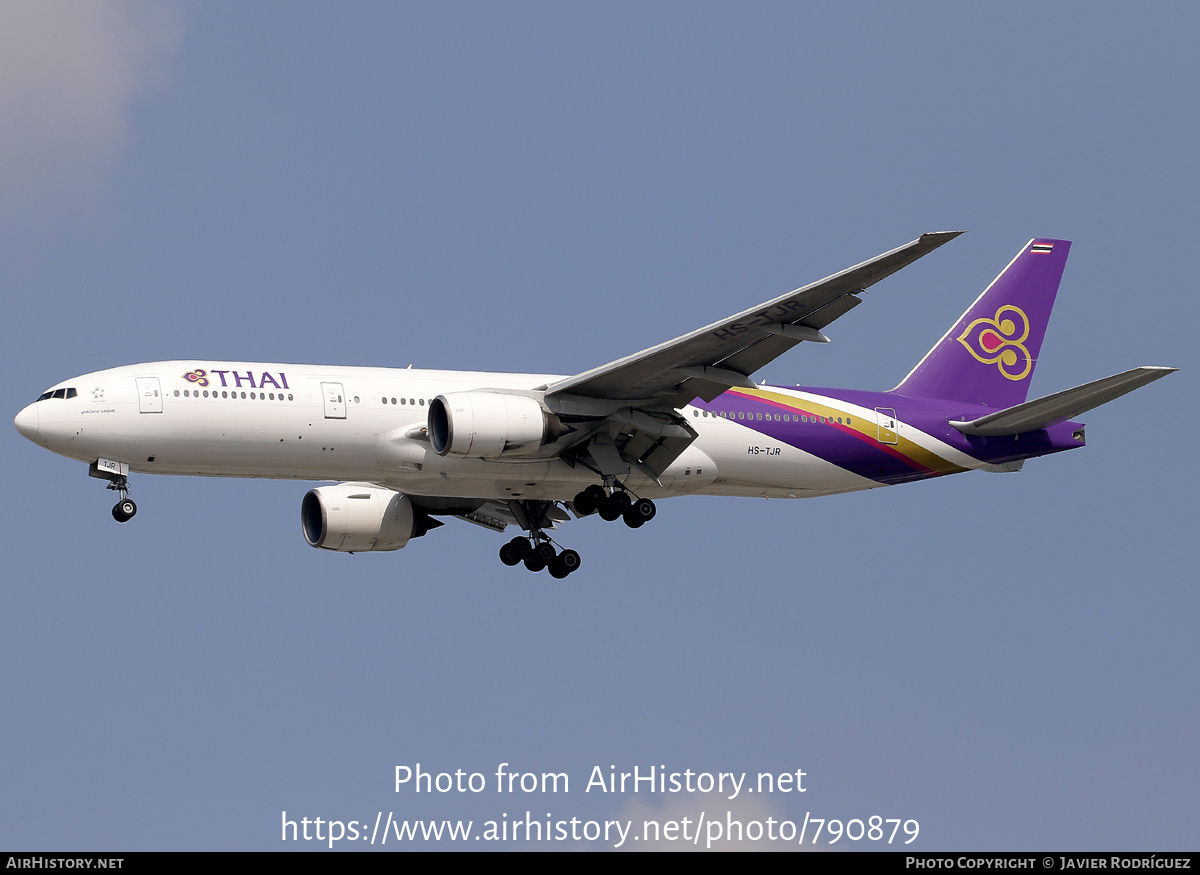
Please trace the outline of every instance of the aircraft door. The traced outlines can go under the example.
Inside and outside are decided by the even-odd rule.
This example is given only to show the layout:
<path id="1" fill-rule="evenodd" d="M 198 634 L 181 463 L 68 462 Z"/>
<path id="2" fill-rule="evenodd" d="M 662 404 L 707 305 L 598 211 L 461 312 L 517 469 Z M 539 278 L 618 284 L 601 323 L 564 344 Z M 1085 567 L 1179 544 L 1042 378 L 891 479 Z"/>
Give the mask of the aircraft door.
<path id="1" fill-rule="evenodd" d="M 139 413 L 163 413 L 163 402 L 158 377 L 136 377 L 135 383 L 139 401 Z"/>
<path id="2" fill-rule="evenodd" d="M 321 385 L 324 402 L 324 414 L 326 419 L 346 419 L 346 404 L 344 391 L 341 383 L 323 383 Z"/>
<path id="3" fill-rule="evenodd" d="M 877 439 L 879 443 L 894 445 L 898 444 L 898 436 L 895 410 L 890 408 L 876 408 L 878 431 Z"/>

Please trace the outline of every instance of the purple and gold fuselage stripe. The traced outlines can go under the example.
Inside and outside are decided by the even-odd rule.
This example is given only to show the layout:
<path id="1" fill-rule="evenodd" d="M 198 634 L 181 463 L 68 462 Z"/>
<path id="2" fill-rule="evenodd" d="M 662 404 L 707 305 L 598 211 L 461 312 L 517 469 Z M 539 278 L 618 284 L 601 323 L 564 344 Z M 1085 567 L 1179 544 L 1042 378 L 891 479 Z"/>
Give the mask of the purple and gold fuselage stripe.
<path id="1" fill-rule="evenodd" d="M 872 448 L 881 450 L 918 470 L 935 476 L 961 472 L 967 469 L 942 457 L 909 439 L 897 434 L 897 444 L 886 444 L 878 442 L 878 422 L 859 416 L 846 418 L 855 419 L 861 426 L 844 426 L 834 421 L 832 425 L 855 436 Z M 816 409 L 819 415 L 824 415 L 829 425 L 830 416 L 846 416 L 846 411 L 829 406 L 816 404 L 779 393 L 762 390 L 754 390 L 754 394 L 766 401 L 782 407 L 801 405 Z"/>
<path id="2" fill-rule="evenodd" d="M 746 402 L 748 407 L 765 406 L 787 412 L 793 416 L 805 415 L 814 419 L 824 418 L 827 429 L 815 429 L 809 424 L 774 422 L 751 420 L 732 420 L 863 477 L 887 483 L 944 475 L 965 470 L 906 438 L 898 436 L 896 444 L 878 442 L 878 425 L 873 414 L 848 414 L 845 410 L 784 394 L 765 390 L 736 389 L 715 400 L 711 407 L 718 409 L 743 406 L 739 404 L 729 405 L 730 401 Z M 837 436 L 842 434 L 856 438 L 853 444 Z M 841 423 L 836 420 L 840 417 L 846 420 Z"/>
<path id="3" fill-rule="evenodd" d="M 787 402 L 778 399 L 788 397 L 776 395 L 743 392 L 734 390 L 730 393 L 758 400 L 772 407 L 787 411 L 794 415 L 798 413 L 812 417 L 825 418 L 823 424 L 857 439 L 873 450 L 880 451 L 927 475 L 933 475 L 940 472 L 899 451 L 894 445 L 880 443 L 877 439 L 877 424 L 859 417 L 849 417 L 835 408 L 791 399 Z M 837 422 L 838 414 L 842 414 L 842 418 L 866 422 L 872 428 L 869 433 L 859 426 Z M 787 441 L 798 448 L 803 449 L 798 442 Z M 840 465 L 841 461 L 833 458 L 826 459 Z"/>

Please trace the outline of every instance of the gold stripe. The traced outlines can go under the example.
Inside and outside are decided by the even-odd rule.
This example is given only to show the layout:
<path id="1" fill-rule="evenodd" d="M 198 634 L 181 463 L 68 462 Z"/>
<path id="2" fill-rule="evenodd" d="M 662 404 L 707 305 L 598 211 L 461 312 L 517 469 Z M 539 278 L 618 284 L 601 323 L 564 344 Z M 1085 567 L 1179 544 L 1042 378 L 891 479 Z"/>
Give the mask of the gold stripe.
<path id="1" fill-rule="evenodd" d="M 734 393 L 779 403 L 796 410 L 799 403 L 805 405 L 802 412 L 813 415 L 829 417 L 831 413 L 835 419 L 838 415 L 857 420 L 855 424 L 845 426 L 869 438 L 880 446 L 893 447 L 897 452 L 921 466 L 940 474 L 958 473 L 969 470 L 942 457 L 897 433 L 898 444 L 883 444 L 877 441 L 878 423 L 860 416 L 850 417 L 847 411 L 823 404 L 819 404 L 774 392 L 760 389 L 735 389 Z M 856 423 L 865 421 L 865 427 Z"/>

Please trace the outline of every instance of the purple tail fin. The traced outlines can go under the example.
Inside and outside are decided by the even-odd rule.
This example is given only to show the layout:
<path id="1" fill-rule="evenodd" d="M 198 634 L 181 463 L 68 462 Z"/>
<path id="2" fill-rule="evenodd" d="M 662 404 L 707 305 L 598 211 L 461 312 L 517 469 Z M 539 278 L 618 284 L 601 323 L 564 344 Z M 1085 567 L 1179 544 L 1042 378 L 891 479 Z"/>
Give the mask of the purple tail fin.
<path id="1" fill-rule="evenodd" d="M 1037 237 L 1026 245 L 894 391 L 899 394 L 978 403 L 999 409 L 1024 403 L 1071 244 L 1067 241 Z"/>

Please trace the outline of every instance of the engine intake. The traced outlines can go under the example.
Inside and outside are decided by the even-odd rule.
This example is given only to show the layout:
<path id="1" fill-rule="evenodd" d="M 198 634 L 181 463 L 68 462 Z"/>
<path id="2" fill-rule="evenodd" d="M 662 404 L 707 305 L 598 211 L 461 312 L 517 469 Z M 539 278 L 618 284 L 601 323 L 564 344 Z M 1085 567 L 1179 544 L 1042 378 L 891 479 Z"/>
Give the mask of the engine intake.
<path id="1" fill-rule="evenodd" d="M 411 538 L 425 533 L 419 524 L 423 515 L 416 511 L 407 495 L 366 484 L 346 483 L 312 489 L 303 497 L 301 512 L 303 532 L 307 543 L 313 547 L 344 552 L 391 551 L 403 548 Z"/>
<path id="2" fill-rule="evenodd" d="M 477 391 L 452 393 L 438 396 L 431 403 L 428 416 L 428 431 L 433 449 L 441 456 L 495 460 L 504 456 L 528 454 L 571 430 L 541 406 L 537 400 L 526 396 Z"/>

